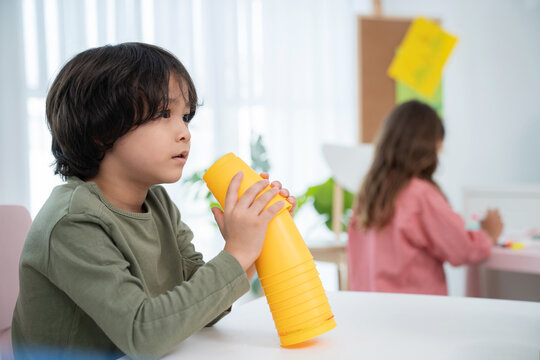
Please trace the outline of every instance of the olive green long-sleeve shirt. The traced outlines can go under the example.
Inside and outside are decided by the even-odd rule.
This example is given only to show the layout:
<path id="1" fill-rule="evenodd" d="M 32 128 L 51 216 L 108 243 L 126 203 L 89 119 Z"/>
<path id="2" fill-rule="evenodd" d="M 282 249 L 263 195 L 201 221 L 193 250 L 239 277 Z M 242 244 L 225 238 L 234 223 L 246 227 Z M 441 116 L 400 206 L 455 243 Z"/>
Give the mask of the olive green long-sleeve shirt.
<path id="1" fill-rule="evenodd" d="M 241 266 L 233 256 L 223 251 L 207 263 L 203 262 L 201 254 L 196 252 L 192 243 L 193 233 L 180 219 L 180 214 L 162 186 L 151 187 L 144 204 L 145 213 L 131 213 L 115 207 L 104 197 L 95 183 L 70 178 L 69 182 L 54 189 L 51 195 L 33 222 L 25 243 L 20 263 L 20 291 L 13 319 L 12 336 L 16 358 L 28 358 L 45 353 L 72 358 L 76 354 L 117 358 L 125 353 L 131 357 L 159 357 L 167 353 L 177 344 L 206 325 L 217 320 L 232 303 L 249 289 L 249 282 Z"/>

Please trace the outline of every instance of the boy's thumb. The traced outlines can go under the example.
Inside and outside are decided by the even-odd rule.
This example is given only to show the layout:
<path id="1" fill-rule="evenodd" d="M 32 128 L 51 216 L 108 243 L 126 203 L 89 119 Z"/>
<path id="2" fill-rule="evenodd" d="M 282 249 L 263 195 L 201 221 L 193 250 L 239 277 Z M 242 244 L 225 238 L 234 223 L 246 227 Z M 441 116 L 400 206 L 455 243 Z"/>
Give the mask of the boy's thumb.
<path id="1" fill-rule="evenodd" d="M 224 222 L 224 216 L 223 212 L 220 208 L 216 207 L 212 207 L 211 210 L 218 225 L 220 229 L 221 229 Z"/>

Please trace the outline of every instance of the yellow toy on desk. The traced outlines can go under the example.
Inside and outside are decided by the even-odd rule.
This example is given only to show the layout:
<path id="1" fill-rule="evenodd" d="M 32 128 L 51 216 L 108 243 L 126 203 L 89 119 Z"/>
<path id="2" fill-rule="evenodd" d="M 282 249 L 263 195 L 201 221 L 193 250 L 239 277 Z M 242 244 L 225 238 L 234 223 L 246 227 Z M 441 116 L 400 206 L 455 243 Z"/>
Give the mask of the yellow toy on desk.
<path id="1" fill-rule="evenodd" d="M 508 241 L 502 245 L 502 247 L 507 248 L 514 250 L 517 250 L 524 249 L 524 243 L 520 242 Z"/>
<path id="2" fill-rule="evenodd" d="M 282 346 L 288 346 L 300 343 L 322 334 L 334 328 L 336 324 L 312 256 L 288 211 L 292 205 L 288 204 L 273 219 L 269 224 L 261 254 L 255 263 L 258 275 L 269 305 Z M 243 171 L 243 177 L 239 192 L 239 197 L 251 186 L 263 178 L 242 160 L 230 152 L 218 160 L 209 168 L 203 177 L 208 187 L 223 208 L 227 190 L 232 179 L 239 171 Z M 284 199 L 278 194 L 267 206 Z"/>

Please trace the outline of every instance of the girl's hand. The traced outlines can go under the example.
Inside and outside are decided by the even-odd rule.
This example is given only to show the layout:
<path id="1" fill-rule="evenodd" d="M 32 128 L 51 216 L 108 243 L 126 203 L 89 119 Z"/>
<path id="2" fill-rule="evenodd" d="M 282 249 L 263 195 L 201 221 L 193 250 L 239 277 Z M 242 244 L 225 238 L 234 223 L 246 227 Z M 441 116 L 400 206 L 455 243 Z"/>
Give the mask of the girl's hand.
<path id="1" fill-rule="evenodd" d="M 492 239 L 495 245 L 498 239 L 502 232 L 503 226 L 503 222 L 502 222 L 500 214 L 498 210 L 489 209 L 485 217 L 481 222 L 481 226 L 488 234 Z"/>
<path id="2" fill-rule="evenodd" d="M 282 188 L 282 184 L 278 181 L 274 181 L 269 185 L 275 188 L 280 189 L 279 194 L 286 198 L 287 201 L 293 205 L 289 211 L 292 217 L 292 215 L 293 215 L 297 205 L 297 199 L 293 196 L 291 196 L 288 190 L 284 188 Z M 263 172 L 259 175 L 265 179 L 269 180 L 269 174 L 264 172 Z"/>

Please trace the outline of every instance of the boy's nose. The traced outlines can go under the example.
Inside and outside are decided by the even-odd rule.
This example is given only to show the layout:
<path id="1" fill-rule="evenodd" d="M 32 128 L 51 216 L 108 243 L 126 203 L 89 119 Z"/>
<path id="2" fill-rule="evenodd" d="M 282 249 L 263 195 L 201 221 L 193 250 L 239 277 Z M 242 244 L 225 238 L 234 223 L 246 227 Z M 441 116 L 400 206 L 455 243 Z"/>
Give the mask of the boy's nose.
<path id="1" fill-rule="evenodd" d="M 176 137 L 176 142 L 189 142 L 191 138 L 191 135 L 188 127 L 186 123 L 182 121 L 182 124 L 181 124 Z"/>

